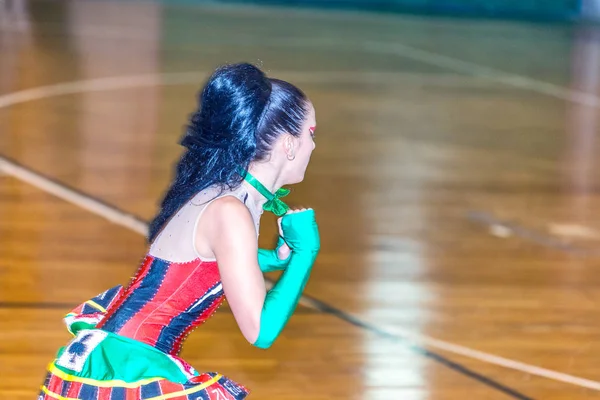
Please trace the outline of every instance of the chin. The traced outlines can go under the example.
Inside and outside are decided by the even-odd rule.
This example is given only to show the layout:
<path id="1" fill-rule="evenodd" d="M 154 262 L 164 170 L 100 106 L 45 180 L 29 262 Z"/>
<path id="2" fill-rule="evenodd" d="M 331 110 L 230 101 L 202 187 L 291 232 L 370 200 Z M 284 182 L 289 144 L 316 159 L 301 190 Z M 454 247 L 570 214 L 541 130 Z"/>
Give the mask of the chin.
<path id="1" fill-rule="evenodd" d="M 288 184 L 291 185 L 295 184 L 300 183 L 304 180 L 304 174 L 301 175 L 293 178 L 288 181 Z"/>

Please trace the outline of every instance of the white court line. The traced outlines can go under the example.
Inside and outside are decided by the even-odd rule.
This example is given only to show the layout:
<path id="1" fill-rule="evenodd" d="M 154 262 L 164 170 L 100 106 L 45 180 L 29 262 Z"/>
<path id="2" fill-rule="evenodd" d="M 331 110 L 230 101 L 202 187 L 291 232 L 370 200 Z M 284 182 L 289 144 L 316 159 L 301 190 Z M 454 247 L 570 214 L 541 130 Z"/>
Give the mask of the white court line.
<path id="1" fill-rule="evenodd" d="M 486 78 L 506 85 L 529 90 L 575 103 L 596 108 L 600 108 L 600 97 L 593 94 L 571 89 L 565 88 L 561 86 L 519 75 L 506 73 L 502 71 L 470 62 L 423 50 L 398 43 L 367 42 L 366 45 L 369 50 L 387 54 L 392 54 L 399 55 L 431 65 Z"/>
<path id="2" fill-rule="evenodd" d="M 600 108 L 600 97 L 592 93 L 566 88 L 562 86 L 521 75 L 505 72 L 501 70 L 437 53 L 406 45 L 399 42 L 371 41 L 341 41 L 329 38 L 321 38 L 317 39 L 305 38 L 283 39 L 271 38 L 258 40 L 237 38 L 235 42 L 219 39 L 218 43 L 223 45 L 270 46 L 291 47 L 307 49 L 321 48 L 335 51 L 344 50 L 355 52 L 367 52 L 398 56 L 418 61 L 423 63 L 476 77 L 480 77 L 492 82 L 500 83 L 509 86 L 531 91 L 577 104 L 596 108 Z M 311 74 L 304 74 L 303 78 L 316 82 L 325 82 L 350 79 L 342 73 L 315 72 Z M 111 37 L 115 36 L 114 32 L 121 32 L 123 28 L 106 26 L 91 26 L 79 34 L 103 37 L 107 35 Z M 126 30 L 127 36 L 133 35 L 137 38 L 145 38 L 144 31 Z M 377 77 L 379 81 L 387 79 L 391 73 L 379 72 L 371 75 Z M 351 73 L 359 80 L 369 73 Z M 432 76 L 428 79 L 436 79 Z M 3 106 L 0 100 L 0 108 Z M 316 79 L 309 79 L 311 76 Z"/>
<path id="3" fill-rule="evenodd" d="M 161 85 L 170 85 L 199 84 L 205 80 L 210 72 L 206 71 L 187 71 L 189 72 L 157 73 L 138 75 L 107 77 L 61 83 L 33 88 L 2 95 L 0 95 L 0 108 L 7 108 L 18 104 L 57 96 L 88 92 L 118 90 Z M 278 71 L 279 74 L 293 80 L 303 83 L 353 83 L 361 84 L 366 82 L 393 83 L 394 80 L 414 84 L 416 80 L 424 81 L 430 83 L 450 83 L 458 81 L 460 85 L 469 84 L 453 76 L 443 76 L 433 77 L 415 74 L 360 72 L 333 72 L 322 71 L 308 72 Z M 478 82 L 479 86 L 483 82 Z"/>
<path id="4" fill-rule="evenodd" d="M 156 85 L 194 83 L 207 76 L 198 72 L 185 72 L 187 73 L 155 74 L 103 78 L 52 85 L 35 88 L 0 96 L 0 108 L 5 108 L 17 104 L 50 97 L 88 91 L 100 91 Z M 0 155 L 0 171 L 19 179 L 111 221 L 146 236 L 147 224 L 136 217 L 104 204 L 99 201 L 56 183 L 49 179 L 20 166 Z M 600 382 L 578 377 L 504 358 L 433 338 L 391 327 L 385 329 L 390 333 L 412 343 L 417 343 L 488 363 L 546 378 L 600 391 Z M 316 308 L 310 300 L 303 297 L 300 303 L 312 308 Z M 298 74 L 298 77 L 315 78 L 313 74 Z M 578 101 L 576 97 L 571 96 L 568 100 L 573 101 Z M 562 96 L 563 92 L 551 92 Z M 535 84 L 531 90 L 537 90 Z"/>
<path id="5" fill-rule="evenodd" d="M 483 78 L 487 80 L 522 89 L 528 90 L 574 103 L 592 107 L 600 108 L 600 97 L 594 94 L 567 88 L 562 86 L 520 75 L 509 73 L 493 68 L 413 47 L 397 42 L 356 41 L 344 42 L 325 38 L 317 40 L 291 39 L 269 39 L 266 44 L 304 48 L 327 48 L 333 50 L 343 49 L 358 52 L 369 52 L 403 57 L 448 70 Z"/>
<path id="6" fill-rule="evenodd" d="M 135 232 L 145 236 L 147 235 L 148 227 L 146 223 L 135 216 L 124 212 L 108 205 L 104 204 L 92 197 L 78 192 L 52 180 L 19 165 L 12 161 L 0 155 L 0 171 L 6 174 L 14 177 L 35 187 L 82 208 L 96 215 L 103 217 L 111 222 L 125 227 Z"/>
<path id="7" fill-rule="evenodd" d="M 396 335 L 408 341 L 421 344 L 425 347 L 435 348 L 484 362 L 542 377 L 595 390 L 600 391 L 600 382 L 578 377 L 509 359 L 505 358 L 452 343 L 433 338 L 428 336 L 411 332 L 400 328 L 385 326 L 381 327 L 375 324 L 378 328 L 392 335 Z"/>
<path id="8" fill-rule="evenodd" d="M 344 312 L 358 320 L 366 322 L 382 331 L 414 344 L 420 344 L 426 347 L 434 348 L 473 359 L 545 378 L 595 390 L 600 391 L 600 382 L 586 379 L 501 357 L 491 354 L 412 332 L 399 328 L 380 325 L 355 316 L 349 313 Z M 0 156 L 0 171 L 65 200 L 70 203 L 87 210 L 114 223 L 146 236 L 148 227 L 147 223 L 132 215 L 105 204 L 89 196 L 84 195 L 66 187 Z M 316 305 L 308 298 L 301 296 L 300 303 L 305 306 L 321 311 L 321 308 Z"/>
<path id="9" fill-rule="evenodd" d="M 162 74 L 152 74 L 110 77 L 70 82 L 38 87 L 24 90 L 0 96 L 0 109 L 9 107 L 18 104 L 63 95 L 87 92 L 100 91 L 106 91 L 131 88 L 172 84 L 184 84 L 198 81 L 203 75 L 198 72 L 182 72 L 184 73 Z"/>

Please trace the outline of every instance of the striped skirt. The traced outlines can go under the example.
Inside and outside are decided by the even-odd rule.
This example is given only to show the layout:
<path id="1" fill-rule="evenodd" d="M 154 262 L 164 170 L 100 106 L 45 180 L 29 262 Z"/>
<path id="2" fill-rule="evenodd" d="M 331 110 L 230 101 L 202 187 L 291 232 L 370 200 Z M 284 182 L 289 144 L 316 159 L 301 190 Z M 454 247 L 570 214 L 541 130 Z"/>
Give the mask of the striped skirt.
<path id="1" fill-rule="evenodd" d="M 145 343 L 95 328 L 95 324 L 101 320 L 106 310 L 122 291 L 120 285 L 90 300 L 76 308 L 65 317 L 67 327 L 74 337 L 66 346 L 60 349 L 54 361 L 50 363 L 38 400 L 168 400 L 238 400 L 245 399 L 249 393 L 246 388 L 224 376 L 214 372 L 198 373 L 188 364 L 179 358 L 163 352 Z"/>

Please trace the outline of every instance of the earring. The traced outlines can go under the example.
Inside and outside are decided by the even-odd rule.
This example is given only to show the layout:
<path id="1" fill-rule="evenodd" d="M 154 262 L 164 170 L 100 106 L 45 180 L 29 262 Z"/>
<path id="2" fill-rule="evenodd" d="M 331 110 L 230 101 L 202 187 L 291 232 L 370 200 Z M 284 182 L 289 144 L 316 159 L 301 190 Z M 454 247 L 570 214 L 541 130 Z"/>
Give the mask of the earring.
<path id="1" fill-rule="evenodd" d="M 295 154 L 293 154 L 290 158 L 290 156 L 288 153 L 287 158 L 288 160 L 293 161 L 295 158 Z"/>

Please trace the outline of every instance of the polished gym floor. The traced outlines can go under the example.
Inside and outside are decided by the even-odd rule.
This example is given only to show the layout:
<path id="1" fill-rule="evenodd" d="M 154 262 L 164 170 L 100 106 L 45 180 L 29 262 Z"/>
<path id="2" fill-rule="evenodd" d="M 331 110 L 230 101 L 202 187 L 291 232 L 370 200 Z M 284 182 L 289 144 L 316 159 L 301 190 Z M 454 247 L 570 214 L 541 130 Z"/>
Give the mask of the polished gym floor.
<path id="1" fill-rule="evenodd" d="M 316 209 L 323 247 L 300 307 L 275 345 L 265 352 L 246 343 L 226 305 L 189 337 L 181 355 L 199 371 L 217 371 L 249 387 L 255 400 L 339 400 L 600 399 L 600 165 L 600 27 L 276 8 L 109 1 L 10 1 L 0 2 L 0 399 L 34 399 L 43 380 L 45 367 L 70 337 L 61 318 L 79 303 L 117 284 L 126 284 L 147 250 L 144 231 L 170 179 L 182 147 L 177 144 L 204 80 L 218 64 L 248 61 L 301 87 L 313 101 L 317 115 L 317 145 L 304 182 L 293 187 L 288 203 Z M 272 246 L 276 230 L 275 219 L 265 213 L 261 227 L 260 246 Z"/>

